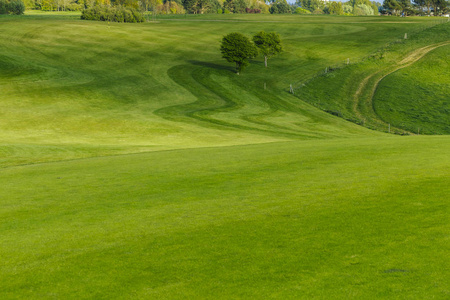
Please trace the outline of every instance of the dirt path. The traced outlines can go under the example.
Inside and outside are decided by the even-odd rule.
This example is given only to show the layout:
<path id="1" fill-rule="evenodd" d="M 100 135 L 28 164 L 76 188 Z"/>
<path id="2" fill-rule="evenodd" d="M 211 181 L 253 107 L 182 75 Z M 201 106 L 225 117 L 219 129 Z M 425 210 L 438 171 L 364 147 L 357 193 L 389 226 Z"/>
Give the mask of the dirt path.
<path id="1" fill-rule="evenodd" d="M 366 98 L 365 103 L 366 107 L 370 107 L 375 118 L 371 121 L 381 124 L 388 125 L 378 117 L 373 109 L 372 101 L 375 93 L 380 82 L 387 76 L 401 69 L 409 66 L 416 62 L 423 57 L 428 53 L 433 50 L 439 47 L 445 46 L 450 44 L 450 41 L 444 42 L 426 46 L 415 50 L 409 54 L 402 60 L 392 67 L 382 69 L 371 74 L 364 78 L 360 83 L 357 90 L 353 96 L 353 110 L 355 114 L 360 120 L 364 122 L 366 117 L 370 116 L 365 116 L 360 112 L 358 108 L 359 104 L 363 101 L 362 96 L 363 91 L 367 89 L 369 81 L 381 73 L 385 73 L 381 77 L 377 78 L 376 81 L 371 84 L 371 91 L 370 96 Z"/>

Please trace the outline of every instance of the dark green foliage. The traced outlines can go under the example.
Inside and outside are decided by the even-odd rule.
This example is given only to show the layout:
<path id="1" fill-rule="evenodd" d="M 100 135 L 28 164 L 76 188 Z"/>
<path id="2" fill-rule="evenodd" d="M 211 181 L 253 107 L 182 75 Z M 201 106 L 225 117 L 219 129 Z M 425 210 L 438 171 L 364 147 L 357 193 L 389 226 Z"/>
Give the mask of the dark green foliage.
<path id="1" fill-rule="evenodd" d="M 343 7 L 341 2 L 337 2 L 333 1 L 329 3 L 328 8 L 328 13 L 331 14 L 338 15 L 342 15 L 344 14 Z"/>
<path id="2" fill-rule="evenodd" d="M 273 3 L 269 10 L 271 14 L 284 14 L 291 13 L 291 8 L 287 2 L 285 1 L 287 0 L 278 0 L 274 3 Z"/>
<path id="3" fill-rule="evenodd" d="M 239 33 L 231 33 L 223 37 L 221 45 L 221 49 L 222 57 L 226 59 L 227 61 L 236 63 L 236 71 L 238 75 L 249 63 L 247 59 L 256 57 L 258 50 L 254 45 L 249 39 L 249 38 Z"/>
<path id="4" fill-rule="evenodd" d="M 183 5 L 185 9 L 188 13 L 196 14 L 213 13 L 217 13 L 217 10 L 221 8 L 221 6 L 218 0 L 184 0 Z"/>
<path id="5" fill-rule="evenodd" d="M 138 11 L 132 8 L 127 8 L 120 6 L 116 7 L 100 6 L 93 6 L 93 7 L 86 9 L 82 11 L 81 19 L 88 20 L 105 21 L 118 22 L 135 23 L 140 22 L 144 22 L 145 20 L 144 16 Z"/>
<path id="6" fill-rule="evenodd" d="M 25 10 L 25 5 L 23 1 L 21 0 L 14 0 L 10 1 L 4 0 L 0 0 L 0 14 L 7 14 L 20 15 L 24 14 Z"/>
<path id="7" fill-rule="evenodd" d="M 8 2 L 7 4 L 6 0 L 0 0 L 0 14 L 7 14 L 7 6 Z"/>
<path id="8" fill-rule="evenodd" d="M 197 5 L 198 1 L 196 0 L 184 0 L 183 3 L 182 3 L 186 11 L 186 12 L 191 13 L 195 13 L 197 10 Z"/>
<path id="9" fill-rule="evenodd" d="M 260 52 L 264 55 L 265 59 L 265 67 L 267 67 L 267 62 L 268 58 L 281 52 L 282 50 L 281 40 L 279 34 L 278 34 L 274 32 L 267 33 L 263 31 L 262 31 L 258 33 L 253 37 L 253 41 L 258 48 Z"/>
<path id="10" fill-rule="evenodd" d="M 323 1 L 319 0 L 297 0 L 295 3 L 296 6 L 309 10 L 310 12 L 314 12 L 316 13 L 323 10 L 325 6 Z"/>
<path id="11" fill-rule="evenodd" d="M 427 15 L 431 15 L 431 11 L 433 8 L 433 14 L 436 16 L 442 15 L 442 14 L 450 11 L 450 2 L 447 0 L 413 0 L 414 5 L 419 8 L 419 11 L 422 15 L 425 10 Z"/>
<path id="12" fill-rule="evenodd" d="M 397 0 L 384 0 L 383 5 L 383 7 L 392 13 L 392 14 L 397 15 L 399 14 L 399 11 L 403 8 Z"/>
<path id="13" fill-rule="evenodd" d="M 231 12 L 236 13 L 245 13 L 246 11 L 246 4 L 244 0 L 226 0 L 223 5 L 225 9 L 226 9 Z"/>

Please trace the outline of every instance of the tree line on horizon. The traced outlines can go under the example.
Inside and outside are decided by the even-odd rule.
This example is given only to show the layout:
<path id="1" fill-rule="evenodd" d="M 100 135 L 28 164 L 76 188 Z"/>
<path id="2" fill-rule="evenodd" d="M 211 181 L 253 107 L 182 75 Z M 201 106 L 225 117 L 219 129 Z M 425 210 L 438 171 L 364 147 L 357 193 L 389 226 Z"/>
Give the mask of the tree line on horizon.
<path id="1" fill-rule="evenodd" d="M 441 15 L 450 11 L 450 0 L 411 0 L 386 0 L 382 3 L 368 0 L 350 0 L 345 2 L 316 0 L 298 0 L 293 4 L 288 4 L 286 0 L 160 0 L 0 0 L 0 13 L 12 13 L 11 9 L 7 12 L 5 7 L 13 3 L 23 3 L 26 8 L 47 11 L 81 11 L 99 6 L 114 8 L 121 7 L 142 12 L 150 12 L 154 14 L 225 14 L 237 13 L 242 14 L 249 13 L 294 14 L 319 14 L 342 15 L 358 15 L 356 16 L 387 14 L 408 16 L 413 15 Z M 96 12 L 102 10 L 97 8 Z"/>
<path id="2" fill-rule="evenodd" d="M 408 16 L 418 15 L 439 16 L 444 14 L 450 12 L 450 0 L 412 0 L 412 2 L 409 0 L 384 0 L 383 5 L 381 11 L 383 13 L 389 13 L 393 15 L 397 15 Z"/>

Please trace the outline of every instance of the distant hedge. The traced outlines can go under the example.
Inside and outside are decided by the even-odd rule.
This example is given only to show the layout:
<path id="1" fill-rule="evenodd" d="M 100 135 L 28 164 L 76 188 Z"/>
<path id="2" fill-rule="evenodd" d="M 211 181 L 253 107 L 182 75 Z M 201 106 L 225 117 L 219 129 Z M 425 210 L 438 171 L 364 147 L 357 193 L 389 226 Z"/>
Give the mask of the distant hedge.
<path id="1" fill-rule="evenodd" d="M 20 15 L 24 14 L 25 9 L 25 5 L 23 1 L 21 0 L 10 0 L 12 1 L 6 0 L 0 0 L 0 14 L 9 14 Z"/>
<path id="2" fill-rule="evenodd" d="M 88 20 L 106 21 L 117 22 L 124 22 L 131 23 L 144 22 L 145 20 L 143 14 L 136 10 L 132 8 L 127 8 L 120 6 L 115 7 L 103 6 L 95 6 L 90 8 L 82 10 L 81 19 Z"/>

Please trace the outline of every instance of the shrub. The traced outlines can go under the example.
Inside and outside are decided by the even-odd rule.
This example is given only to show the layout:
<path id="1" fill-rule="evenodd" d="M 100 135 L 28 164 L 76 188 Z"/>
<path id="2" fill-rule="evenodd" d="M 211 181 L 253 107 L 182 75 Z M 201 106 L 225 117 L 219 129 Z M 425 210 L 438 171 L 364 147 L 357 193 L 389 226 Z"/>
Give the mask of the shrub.
<path id="1" fill-rule="evenodd" d="M 146 21 L 142 13 L 132 8 L 127 8 L 119 6 L 118 7 L 98 6 L 94 6 L 87 9 L 82 10 L 81 19 L 88 20 L 104 21 L 119 22 L 126 22 L 131 23 L 142 22 Z"/>
<path id="2" fill-rule="evenodd" d="M 297 7 L 295 11 L 296 14 L 310 14 L 312 13 L 308 10 L 300 7 Z"/>
<path id="3" fill-rule="evenodd" d="M 5 14 L 9 13 L 7 12 L 7 8 L 8 2 L 7 4 L 6 0 L 0 0 L 0 14 Z"/>
<path id="4" fill-rule="evenodd" d="M 73 3 L 71 3 L 67 5 L 65 9 L 67 10 L 65 11 L 80 11 L 82 10 L 84 6 L 81 4 Z"/>
<path id="5" fill-rule="evenodd" d="M 6 0 L 0 0 L 0 14 L 9 14 L 20 15 L 24 14 L 25 10 L 25 5 L 23 1 L 21 0 L 14 0 L 10 1 Z"/>
<path id="6" fill-rule="evenodd" d="M 353 12 L 353 7 L 351 5 L 345 4 L 343 6 L 343 10 L 345 14 L 352 14 Z"/>
<path id="7" fill-rule="evenodd" d="M 261 13 L 261 10 L 257 8 L 246 8 L 246 13 L 252 13 L 256 14 L 257 13 Z"/>
<path id="8" fill-rule="evenodd" d="M 373 8 L 367 5 L 363 4 L 358 4 L 358 5 L 354 7 L 354 11 L 353 14 L 358 16 L 369 15 L 374 15 L 374 13 Z"/>
<path id="9" fill-rule="evenodd" d="M 282 14 L 291 13 L 291 9 L 289 5 L 286 1 L 287 0 L 277 0 L 277 2 L 273 3 L 269 10 L 271 14 Z"/>
<path id="10" fill-rule="evenodd" d="M 319 8 L 317 8 L 311 13 L 316 14 L 324 14 L 324 13 L 323 9 Z"/>

